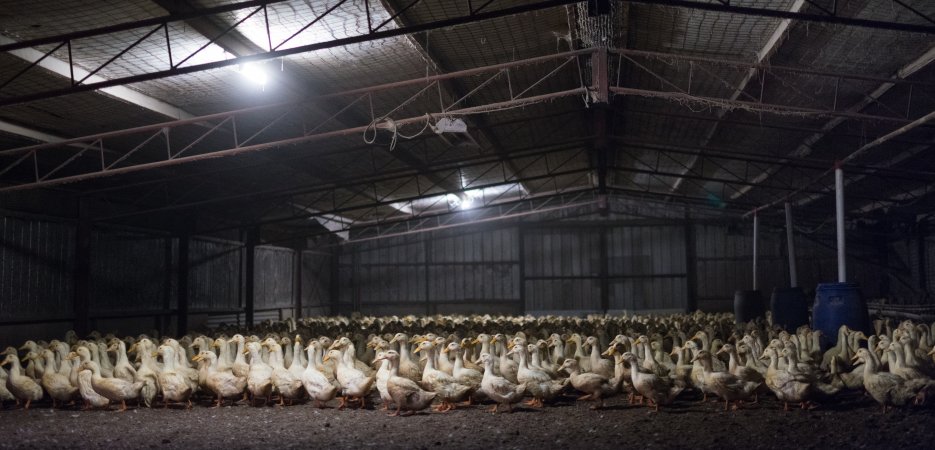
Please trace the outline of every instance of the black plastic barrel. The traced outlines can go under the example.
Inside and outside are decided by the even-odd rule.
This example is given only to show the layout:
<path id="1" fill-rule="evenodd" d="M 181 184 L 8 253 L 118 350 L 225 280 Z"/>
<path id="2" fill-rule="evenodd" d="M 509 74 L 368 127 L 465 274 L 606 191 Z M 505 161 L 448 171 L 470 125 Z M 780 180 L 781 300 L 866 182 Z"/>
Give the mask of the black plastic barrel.
<path id="1" fill-rule="evenodd" d="M 770 309 L 772 313 L 772 320 L 773 324 L 783 327 L 786 331 L 793 332 L 799 327 L 803 325 L 808 325 L 808 302 L 802 288 L 798 287 L 792 287 L 790 288 L 775 288 L 772 293 L 770 301 Z"/>
<path id="2" fill-rule="evenodd" d="M 735 292 L 734 301 L 734 311 L 736 324 L 742 324 L 760 317 L 765 317 L 766 306 L 759 290 L 739 290 Z"/>
<path id="3" fill-rule="evenodd" d="M 821 330 L 823 335 L 822 342 L 822 347 L 830 347 L 836 345 L 838 332 L 841 325 L 845 325 L 854 330 L 860 330 L 868 334 L 872 331 L 867 306 L 860 292 L 859 285 L 855 283 L 823 283 L 818 285 L 813 310 L 813 328 Z"/>

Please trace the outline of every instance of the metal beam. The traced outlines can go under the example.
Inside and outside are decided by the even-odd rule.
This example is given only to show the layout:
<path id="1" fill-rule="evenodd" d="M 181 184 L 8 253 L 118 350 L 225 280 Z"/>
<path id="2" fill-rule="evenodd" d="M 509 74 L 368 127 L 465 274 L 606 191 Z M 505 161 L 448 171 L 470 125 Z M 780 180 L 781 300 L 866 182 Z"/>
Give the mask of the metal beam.
<path id="1" fill-rule="evenodd" d="M 791 24 L 791 19 L 781 19 L 773 32 L 761 49 L 756 52 L 754 64 L 760 65 L 778 49 L 782 38 Z M 757 69 L 750 67 L 734 89 L 729 99 L 733 101 L 737 100 L 757 73 Z M 730 111 L 726 109 L 718 109 L 716 113 L 717 119 L 708 129 L 701 141 L 700 147 L 706 147 L 716 133 L 721 123 L 720 120 Z M 794 0 L 788 12 L 799 13 L 805 4 L 805 0 Z M 684 176 L 693 170 L 698 160 L 698 156 L 693 156 L 682 173 Z M 671 187 L 670 192 L 677 192 L 682 184 L 682 177 L 678 177 Z"/>
<path id="2" fill-rule="evenodd" d="M 929 50 L 902 67 L 891 78 L 893 82 L 884 82 L 861 100 L 848 108 L 846 112 L 853 114 L 857 113 L 875 102 L 892 88 L 899 80 L 907 78 L 935 61 L 935 46 L 932 46 Z M 825 123 L 819 131 L 804 139 L 788 156 L 801 157 L 811 154 L 813 145 L 833 129 L 845 122 L 846 116 L 838 116 Z M 756 180 L 762 181 L 770 177 L 777 169 L 767 168 Z M 732 196 L 732 199 L 737 199 L 749 192 L 753 187 L 747 187 Z"/>
<path id="3" fill-rule="evenodd" d="M 109 80 L 97 75 L 91 75 L 88 71 L 30 47 L 9 50 L 9 53 L 25 61 L 43 68 L 62 77 L 79 79 L 86 78 L 85 82 L 89 84 L 109 82 Z M 180 108 L 137 91 L 120 85 L 113 85 L 109 87 L 101 88 L 101 92 L 123 101 L 139 106 L 143 108 L 174 119 L 187 119 L 193 116 Z M 0 35 L 0 47 L 19 44 L 10 38 Z"/>
<path id="4" fill-rule="evenodd" d="M 220 123 L 198 137 L 195 142 L 223 129 L 220 125 L 227 121 L 236 121 L 237 117 L 268 111 L 273 118 L 271 124 L 275 123 L 283 109 L 287 114 L 302 105 L 311 102 L 356 96 L 351 105 L 366 94 L 377 93 L 414 85 L 430 86 L 433 82 L 499 70 L 520 65 L 535 64 L 557 60 L 566 60 L 592 51 L 588 50 L 569 52 L 437 75 L 419 79 L 408 80 L 312 97 L 296 101 L 254 107 L 134 128 L 91 135 L 67 140 L 60 143 L 35 145 L 0 151 L 0 156 L 21 155 L 19 159 L 5 169 L 0 169 L 1 174 L 38 152 L 70 144 L 96 145 L 113 137 L 142 134 L 147 140 L 170 128 L 220 121 Z M 305 133 L 291 138 L 257 144 L 249 142 L 252 138 L 238 140 L 233 147 L 218 151 L 186 156 L 178 156 L 193 144 L 175 152 L 170 151 L 167 160 L 112 168 L 104 167 L 84 174 L 47 179 L 50 173 L 31 183 L 1 188 L 0 191 L 40 187 L 180 164 L 188 162 L 252 152 L 285 145 L 290 145 L 327 138 L 362 133 L 371 127 L 367 125 L 352 128 L 320 133 Z M 477 113 L 508 107 L 519 106 L 574 95 L 584 95 L 585 87 L 572 90 L 530 97 L 521 97 L 479 106 L 456 109 L 445 108 L 445 111 L 412 118 L 394 120 L 397 126 L 422 122 L 434 118 Z M 68 165 L 72 160 L 68 160 L 62 166 Z M 548 76 L 554 76 L 555 70 Z"/>
<path id="5" fill-rule="evenodd" d="M 920 25 L 898 22 L 882 21 L 830 14 L 819 14 L 778 10 L 764 7 L 731 5 L 729 1 L 713 2 L 706 2 L 702 0 L 618 0 L 633 3 L 651 4 L 732 14 L 799 20 L 822 23 L 827 23 L 866 28 L 930 34 L 935 34 L 935 25 Z"/>
<path id="6" fill-rule="evenodd" d="M 224 60 L 154 71 L 146 73 L 120 77 L 98 82 L 80 84 L 64 88 L 42 90 L 34 93 L 0 99 L 0 106 L 24 103 L 42 99 L 51 98 L 110 87 L 153 80 L 243 64 L 250 62 L 269 60 L 291 55 L 355 44 L 439 29 L 552 8 L 575 3 L 578 0 L 543 0 L 494 10 L 474 12 L 411 26 L 368 32 L 337 39 L 285 49 L 268 51 L 263 53 Z M 51 42 L 62 42 L 61 38 Z"/>

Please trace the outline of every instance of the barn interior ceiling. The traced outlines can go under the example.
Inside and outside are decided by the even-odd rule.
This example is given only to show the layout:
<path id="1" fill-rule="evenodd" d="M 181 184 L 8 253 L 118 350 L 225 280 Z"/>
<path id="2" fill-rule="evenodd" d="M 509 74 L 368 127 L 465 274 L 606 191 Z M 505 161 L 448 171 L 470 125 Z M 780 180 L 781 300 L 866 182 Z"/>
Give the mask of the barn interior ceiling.
<path id="1" fill-rule="evenodd" d="M 834 214 L 833 166 L 844 167 L 849 218 L 869 221 L 896 216 L 917 220 L 935 211 L 935 159 L 928 155 L 935 141 L 935 3 L 921 0 L 895 2 L 811 0 L 702 1 L 342 0 L 311 1 L 135 0 L 120 2 L 64 0 L 6 2 L 14 13 L 0 11 L 0 204 L 2 208 L 58 216 L 88 215 L 93 221 L 215 234 L 260 227 L 265 241 L 331 233 L 341 237 L 403 232 L 415 223 L 435 227 L 578 208 L 629 211 L 636 205 L 646 217 L 741 217 L 755 210 L 778 219 L 788 201 L 803 222 L 822 223 Z"/>

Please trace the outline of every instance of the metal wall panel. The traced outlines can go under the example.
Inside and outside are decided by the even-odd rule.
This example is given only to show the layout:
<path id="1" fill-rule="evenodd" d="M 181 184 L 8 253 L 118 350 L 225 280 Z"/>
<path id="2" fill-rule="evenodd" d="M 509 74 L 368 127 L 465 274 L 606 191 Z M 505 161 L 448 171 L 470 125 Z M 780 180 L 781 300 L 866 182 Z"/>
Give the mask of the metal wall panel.
<path id="1" fill-rule="evenodd" d="M 294 305 L 293 290 L 293 270 L 295 251 L 288 248 L 269 246 L 257 246 L 255 250 L 255 262 L 254 285 L 255 309 L 277 308 L 275 307 L 289 308 Z"/>
<path id="2" fill-rule="evenodd" d="M 114 229 L 96 229 L 92 231 L 90 255 L 91 264 L 89 289 L 91 312 L 135 311 L 162 310 L 168 296 L 170 300 L 174 298 L 174 292 L 168 291 L 166 272 L 171 273 L 171 267 L 167 267 L 166 247 L 173 245 L 172 239 L 168 237 Z"/>
<path id="3" fill-rule="evenodd" d="M 204 309 L 240 309 L 241 257 L 244 247 L 237 243 L 199 238 L 192 238 L 189 247 L 190 272 L 189 277 L 189 306 L 191 310 Z"/>
<path id="4" fill-rule="evenodd" d="M 600 237 L 597 228 L 532 228 L 524 231 L 524 248 L 525 274 L 526 278 L 537 277 L 591 277 L 599 275 L 600 257 Z"/>
<path id="5" fill-rule="evenodd" d="M 68 224 L 24 218 L 2 217 L 0 221 L 0 317 L 8 319 L 45 318 L 62 318 L 71 316 L 73 309 L 73 276 L 75 241 L 75 228 Z"/>
<path id="6" fill-rule="evenodd" d="M 608 229 L 607 243 L 609 287 L 609 310 L 624 310 L 628 312 L 645 311 L 685 311 L 688 304 L 688 295 L 685 242 L 685 230 L 683 226 L 616 226 Z"/>
<path id="7" fill-rule="evenodd" d="M 311 251 L 302 251 L 302 259 L 301 278 L 302 286 L 301 291 L 304 316 L 326 315 L 330 312 L 332 259 L 332 255 Z"/>

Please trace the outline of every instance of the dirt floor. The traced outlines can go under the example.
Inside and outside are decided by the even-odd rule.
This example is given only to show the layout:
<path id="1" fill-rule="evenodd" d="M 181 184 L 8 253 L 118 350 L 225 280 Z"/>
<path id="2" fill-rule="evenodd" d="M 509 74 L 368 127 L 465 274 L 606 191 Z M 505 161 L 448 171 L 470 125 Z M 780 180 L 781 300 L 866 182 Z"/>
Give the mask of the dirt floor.
<path id="1" fill-rule="evenodd" d="M 412 417 L 389 417 L 379 410 L 320 410 L 307 404 L 284 407 L 253 407 L 242 405 L 212 409 L 204 401 L 191 410 L 132 408 L 127 412 L 52 410 L 42 403 L 26 412 L 11 409 L 9 402 L 0 413 L 0 448 L 217 448 L 234 449 L 268 447 L 418 449 L 447 448 L 510 449 L 579 448 L 790 448 L 813 449 L 836 448 L 932 448 L 935 431 L 935 409 L 894 410 L 883 415 L 875 402 L 859 393 L 842 394 L 836 403 L 811 411 L 784 412 L 774 399 L 766 399 L 737 411 L 723 412 L 723 404 L 700 403 L 688 397 L 657 414 L 644 407 L 627 405 L 624 397 L 608 399 L 606 410 L 591 411 L 588 403 L 569 401 L 541 409 L 521 407 L 511 414 L 488 415 L 481 406 L 466 407 L 449 413 L 422 413 Z"/>

